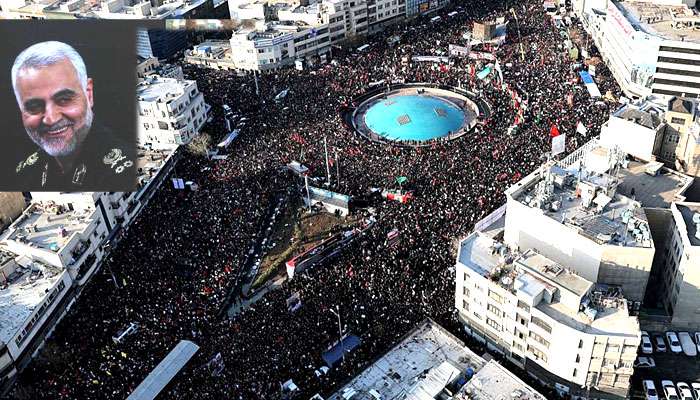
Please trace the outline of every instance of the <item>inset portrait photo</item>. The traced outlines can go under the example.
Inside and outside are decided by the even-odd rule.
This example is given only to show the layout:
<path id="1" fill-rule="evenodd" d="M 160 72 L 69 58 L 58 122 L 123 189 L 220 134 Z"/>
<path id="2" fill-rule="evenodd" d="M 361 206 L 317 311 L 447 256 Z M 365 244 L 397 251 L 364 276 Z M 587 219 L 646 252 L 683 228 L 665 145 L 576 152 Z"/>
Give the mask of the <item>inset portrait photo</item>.
<path id="1" fill-rule="evenodd" d="M 134 65 L 135 43 L 134 24 L 101 20 L 97 21 L 6 21 L 0 24 L 0 37 L 8 38 L 0 48 L 0 104 L 5 123 L 3 146 L 0 146 L 0 191 L 62 191 L 71 192 L 94 191 L 133 191 L 136 187 L 136 154 L 135 69 Z"/>

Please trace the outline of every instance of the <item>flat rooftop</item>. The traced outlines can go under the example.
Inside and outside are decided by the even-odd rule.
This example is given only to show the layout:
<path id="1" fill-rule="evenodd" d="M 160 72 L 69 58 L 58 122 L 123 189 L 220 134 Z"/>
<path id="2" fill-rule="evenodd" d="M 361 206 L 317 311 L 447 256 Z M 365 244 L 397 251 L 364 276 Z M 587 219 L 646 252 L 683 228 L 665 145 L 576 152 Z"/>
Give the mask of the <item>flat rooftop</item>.
<path id="1" fill-rule="evenodd" d="M 69 210 L 62 206 L 53 204 L 44 204 L 34 203 L 28 207 L 22 215 L 8 228 L 11 232 L 5 239 L 24 243 L 47 251 L 58 252 L 66 245 L 75 232 L 82 232 L 92 221 L 91 216 L 94 210 L 89 209 L 83 210 Z"/>
<path id="2" fill-rule="evenodd" d="M 32 260 L 25 256 L 19 256 L 4 249 L 0 249 L 0 267 L 5 275 L 0 280 L 0 342 L 8 343 L 34 311 L 43 301 L 45 297 L 49 295 L 49 291 L 66 271 L 47 264 Z"/>
<path id="3" fill-rule="evenodd" d="M 137 96 L 140 101 L 147 101 L 151 102 L 159 100 L 164 101 L 164 102 L 172 98 L 177 97 L 183 94 L 186 87 L 193 82 L 188 80 L 180 81 L 176 79 L 172 78 L 151 77 L 138 84 L 137 89 Z"/>
<path id="4" fill-rule="evenodd" d="M 697 237 L 698 231 L 698 227 L 693 221 L 693 216 L 696 214 L 700 215 L 700 203 L 685 203 L 681 204 L 675 204 L 683 217 L 686 225 L 687 231 L 687 235 L 691 244 L 694 246 L 700 246 L 700 238 Z"/>
<path id="5" fill-rule="evenodd" d="M 529 207 L 540 208 L 545 215 L 576 230 L 581 235 L 600 244 L 608 244 L 629 247 L 652 247 L 651 237 L 644 240 L 627 233 L 627 224 L 621 217 L 625 214 L 631 212 L 638 223 L 646 226 L 646 231 L 649 231 L 646 216 L 640 207 L 636 207 L 632 199 L 617 194 L 610 198 L 599 192 L 596 198 L 605 202 L 602 211 L 598 211 L 595 202 L 590 206 L 586 207 L 582 196 L 578 195 L 577 188 L 579 181 L 592 184 L 602 188 L 608 187 L 615 184 L 615 178 L 607 174 L 598 174 L 590 172 L 583 172 L 579 174 L 577 166 L 565 170 L 557 166 L 544 166 L 544 170 L 551 169 L 553 175 L 559 177 L 566 177 L 561 184 L 551 183 L 550 193 L 545 203 L 541 203 L 538 193 L 538 185 L 544 184 L 545 179 L 544 174 L 527 183 L 527 188 L 514 198 Z M 570 179 L 570 183 L 566 183 L 566 179 Z M 556 201 L 557 206 L 553 207 Z"/>
<path id="6" fill-rule="evenodd" d="M 518 263 L 522 264 L 538 273 L 543 277 L 550 280 L 561 290 L 567 290 L 578 296 L 582 296 L 586 294 L 593 285 L 593 283 L 575 274 L 541 254 L 530 249 L 517 259 Z"/>
<path id="7" fill-rule="evenodd" d="M 333 395 L 327 400 L 344 400 L 343 395 L 346 391 L 355 391 L 354 400 L 375 400 L 370 391 L 377 393 L 385 399 L 410 398 L 435 398 L 446 386 L 465 374 L 468 369 L 478 371 L 484 366 L 485 361 L 466 347 L 463 343 L 432 320 L 426 320 L 413 330 L 395 347 Z"/>
<path id="8" fill-rule="evenodd" d="M 173 151 L 163 150 L 152 150 L 139 147 L 137 150 L 137 158 L 136 162 L 137 174 L 137 179 L 140 184 L 144 184 L 155 176 L 171 154 Z"/>
<path id="9" fill-rule="evenodd" d="M 595 309 L 596 311 L 595 318 L 591 318 L 586 314 L 577 310 L 572 310 L 560 302 L 547 303 L 543 301 L 538 304 L 536 308 L 555 320 L 579 331 L 591 334 L 598 334 L 628 336 L 634 336 L 639 329 L 639 323 L 637 318 L 629 315 L 626 305 L 627 303 L 620 298 L 616 300 L 609 296 L 604 296 L 604 299 L 597 303 Z M 592 292 L 595 293 L 596 289 Z"/>
<path id="10" fill-rule="evenodd" d="M 614 116 L 628 121 L 632 121 L 640 125 L 650 129 L 656 129 L 662 122 L 658 115 L 653 114 L 635 107 L 636 106 L 627 105 L 619 110 L 613 114 Z"/>
<path id="11" fill-rule="evenodd" d="M 536 391 L 494 360 L 489 360 L 454 397 L 455 400 L 500 400 L 504 399 L 523 400 L 545 400 L 544 396 Z"/>
<path id="12" fill-rule="evenodd" d="M 700 31 L 696 31 L 691 27 L 695 24 L 700 25 L 700 17 L 696 10 L 684 5 L 671 5 L 659 4 L 649 1 L 636 1 L 632 0 L 617 3 L 624 9 L 623 12 L 632 26 L 641 31 L 671 40 L 700 42 Z M 680 23 L 677 29 L 673 27 L 674 20 Z M 688 26 L 683 26 L 684 22 Z"/>
<path id="13" fill-rule="evenodd" d="M 555 320 L 582 332 L 598 334 L 628 334 L 638 327 L 637 318 L 629 316 L 626 302 L 617 288 L 610 289 L 604 285 L 597 285 L 577 275 L 572 271 L 562 267 L 531 249 L 522 254 L 505 252 L 497 249 L 500 244 L 481 232 L 475 232 L 460 243 L 459 261 L 467 267 L 485 277 L 495 284 L 514 294 L 520 291 L 535 299 L 541 291 L 546 290 L 554 294 L 552 304 L 542 300 L 535 307 Z M 562 291 L 571 292 L 577 298 L 566 297 L 569 303 L 576 302 L 575 306 L 564 304 Z M 588 314 L 579 311 L 581 304 L 596 310 Z"/>
<path id="14" fill-rule="evenodd" d="M 684 192 L 692 183 L 692 178 L 681 174 L 664 167 L 656 177 L 645 173 L 646 164 L 635 161 L 630 161 L 627 168 L 620 168 L 620 183 L 618 186 L 618 192 L 626 196 L 631 197 L 632 189 L 634 189 L 634 199 L 642 204 L 643 207 L 656 208 L 669 208 L 672 202 L 684 200 Z"/>

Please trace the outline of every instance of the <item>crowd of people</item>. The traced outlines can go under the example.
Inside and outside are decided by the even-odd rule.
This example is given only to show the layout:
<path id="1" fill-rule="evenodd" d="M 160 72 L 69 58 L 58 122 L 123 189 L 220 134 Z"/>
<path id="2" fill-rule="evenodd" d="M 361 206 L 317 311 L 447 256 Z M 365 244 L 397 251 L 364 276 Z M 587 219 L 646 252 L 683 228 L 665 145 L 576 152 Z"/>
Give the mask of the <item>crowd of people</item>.
<path id="1" fill-rule="evenodd" d="M 519 2 L 510 8 L 504 1 L 474 0 L 460 6 L 458 15 L 437 24 L 423 18 L 395 25 L 369 39 L 370 48 L 362 54 L 351 49 L 334 50 L 332 63 L 304 70 L 282 69 L 253 76 L 184 65 L 186 78 L 195 79 L 212 109 L 213 120 L 203 130 L 216 141 L 226 136 L 222 103 L 248 119 L 226 160 L 212 160 L 185 149 L 174 174 L 197 183 L 200 190 L 189 193 L 164 185 L 134 222 L 55 331 L 42 352 L 21 375 L 13 391 L 14 398 L 51 399 L 125 399 L 180 340 L 187 339 L 201 346 L 197 354 L 166 389 L 162 399 L 279 399 L 281 383 L 293 379 L 305 399 L 316 393 L 328 395 L 387 350 L 424 318 L 429 316 L 461 336 L 454 311 L 454 242 L 469 233 L 475 223 L 505 202 L 504 190 L 538 166 L 549 149 L 551 125 L 567 135 L 567 152 L 577 148 L 597 133 L 615 104 L 591 98 L 578 79 L 559 31 L 544 12 L 540 1 Z M 395 187 L 396 177 L 407 177 L 402 188 L 414 191 L 410 203 L 382 202 L 376 208 L 377 222 L 335 259 L 294 277 L 231 319 L 219 315 L 239 277 L 240 266 L 259 232 L 269 203 L 296 182 L 282 167 L 294 159 L 309 167 L 313 176 L 325 177 L 324 136 L 331 155 L 337 151 L 340 177 L 330 176 L 332 190 L 353 196 L 365 195 L 370 187 Z M 428 147 L 400 147 L 370 142 L 350 129 L 340 113 L 369 88 L 368 83 L 383 80 L 460 86 L 476 93 L 490 104 L 491 114 L 465 136 Z M 505 17 L 508 23 L 507 41 L 493 50 L 503 70 L 503 79 L 486 82 L 469 76 L 470 59 L 456 57 L 447 65 L 410 61 L 412 56 L 447 54 L 449 44 L 465 45 L 464 35 L 475 21 Z M 327 375 L 318 377 L 314 371 L 324 364 L 320 354 L 339 339 L 338 320 L 332 309 L 341 314 L 342 330 L 361 337 L 362 344 Z M 602 93 L 621 94 L 602 64 L 595 75 Z M 116 345 L 111 338 L 132 321 L 141 324 L 138 332 Z M 519 94 L 526 106 L 521 119 L 504 83 Z M 285 302 L 294 293 L 298 293 L 303 306 L 291 314 Z M 224 369 L 215 374 L 206 363 L 220 353 Z M 386 246 L 387 232 L 399 230 L 398 244 Z M 576 131 L 579 121 L 587 127 L 589 138 Z M 290 91 L 280 102 L 272 99 L 285 88 Z M 387 38 L 399 34 L 399 43 L 387 44 Z"/>

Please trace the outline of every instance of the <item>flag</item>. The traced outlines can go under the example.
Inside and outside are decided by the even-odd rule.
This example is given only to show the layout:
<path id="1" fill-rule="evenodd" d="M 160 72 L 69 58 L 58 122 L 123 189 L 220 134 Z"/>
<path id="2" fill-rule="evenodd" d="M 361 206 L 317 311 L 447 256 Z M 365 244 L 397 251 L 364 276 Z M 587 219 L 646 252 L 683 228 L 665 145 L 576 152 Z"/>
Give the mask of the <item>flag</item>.
<path id="1" fill-rule="evenodd" d="M 398 176 L 400 177 L 396 177 L 396 180 L 399 185 L 400 185 L 407 181 L 407 177 L 403 176 Z"/>
<path id="2" fill-rule="evenodd" d="M 577 125 L 577 132 L 584 136 L 588 135 L 587 134 L 587 128 L 579 121 Z"/>
<path id="3" fill-rule="evenodd" d="M 556 137 L 560 135 L 560 133 L 558 129 L 555 124 L 552 124 L 550 130 L 550 135 L 552 138 Z"/>
<path id="4" fill-rule="evenodd" d="M 566 136 L 567 135 L 563 134 L 561 135 L 553 136 L 552 139 L 552 156 L 562 153 L 565 151 L 565 144 Z"/>

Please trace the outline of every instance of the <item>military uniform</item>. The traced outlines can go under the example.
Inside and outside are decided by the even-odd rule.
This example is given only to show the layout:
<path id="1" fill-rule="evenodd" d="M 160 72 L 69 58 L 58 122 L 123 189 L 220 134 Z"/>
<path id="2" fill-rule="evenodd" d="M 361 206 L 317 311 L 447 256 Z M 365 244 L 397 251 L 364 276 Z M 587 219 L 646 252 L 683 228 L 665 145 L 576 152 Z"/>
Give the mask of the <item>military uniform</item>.
<path id="1" fill-rule="evenodd" d="M 47 154 L 41 149 L 30 154 L 16 165 L 17 191 L 134 191 L 136 186 L 136 143 L 128 143 L 115 136 L 110 130 L 102 126 L 93 126 L 81 146 L 79 155 L 74 161 L 70 170 L 64 173 L 54 157 Z"/>

